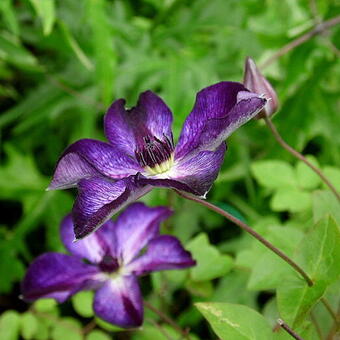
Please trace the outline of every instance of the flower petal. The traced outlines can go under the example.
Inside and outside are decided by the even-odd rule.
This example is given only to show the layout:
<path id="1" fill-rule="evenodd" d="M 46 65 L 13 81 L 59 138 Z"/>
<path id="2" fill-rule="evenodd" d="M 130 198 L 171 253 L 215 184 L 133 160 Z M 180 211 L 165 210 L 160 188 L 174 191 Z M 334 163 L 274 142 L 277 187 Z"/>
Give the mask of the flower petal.
<path id="1" fill-rule="evenodd" d="M 223 142 L 217 149 L 216 151 L 204 151 L 197 154 L 191 158 L 179 159 L 168 173 L 152 177 L 139 176 L 139 182 L 144 185 L 150 184 L 150 185 L 162 187 L 170 187 L 181 191 L 185 191 L 195 195 L 204 197 L 211 187 L 218 174 L 220 168 L 223 162 L 226 149 L 226 144 Z"/>
<path id="2" fill-rule="evenodd" d="M 78 196 L 73 208 L 72 214 L 76 239 L 80 239 L 95 231 L 98 228 L 114 215 L 118 211 L 128 204 L 142 196 L 152 189 L 150 188 L 152 187 L 136 185 L 135 176 L 131 176 L 115 182 L 102 178 L 83 179 L 78 183 Z"/>
<path id="3" fill-rule="evenodd" d="M 143 303 L 140 290 L 137 279 L 133 274 L 128 276 L 122 276 L 115 279 L 109 280 L 96 292 L 93 305 L 95 313 L 104 320 L 120 327 L 127 328 L 132 328 L 140 326 L 143 321 Z"/>
<path id="4" fill-rule="evenodd" d="M 117 240 L 117 256 L 121 258 L 125 264 L 129 263 L 151 239 L 157 236 L 159 232 L 160 223 L 171 215 L 172 211 L 165 207 L 149 207 L 142 203 L 134 203 L 127 208 L 117 219 L 115 223 L 117 228 L 115 229 Z"/>
<path id="5" fill-rule="evenodd" d="M 114 229 L 114 225 L 113 221 L 108 221 L 103 225 L 101 229 L 97 230 L 96 232 L 89 235 L 85 238 L 74 243 L 75 238 L 74 231 L 74 227 L 71 215 L 67 215 L 62 221 L 60 230 L 61 236 L 63 243 L 68 251 L 72 254 L 81 258 L 84 258 L 88 260 L 93 263 L 99 263 L 106 254 L 114 255 L 111 250 L 115 248 L 115 242 L 116 244 Z"/>
<path id="6" fill-rule="evenodd" d="M 109 109 L 105 117 L 104 123 L 106 136 L 112 145 L 122 150 L 128 155 L 133 156 L 141 143 L 143 143 L 143 137 L 154 136 L 161 140 L 165 136 L 171 136 L 172 114 L 170 110 L 160 97 L 159 97 L 151 91 L 146 91 L 140 95 L 137 105 L 130 110 L 125 110 L 125 100 L 121 99 L 114 102 Z"/>
<path id="7" fill-rule="evenodd" d="M 178 159 L 185 157 L 190 153 L 208 150 L 212 151 L 218 146 L 236 129 L 256 115 L 266 104 L 266 100 L 259 95 L 249 92 L 242 84 L 234 82 L 221 82 L 203 89 L 198 93 L 194 107 L 192 111 L 185 121 L 175 152 L 175 158 Z"/>
<path id="8" fill-rule="evenodd" d="M 179 240 L 175 237 L 168 235 L 161 235 L 149 242 L 147 252 L 143 255 L 135 260 L 129 265 L 126 268 L 127 271 L 133 272 L 137 275 L 142 275 L 154 271 L 173 269 L 182 269 L 193 266 L 197 263 L 192 257 L 190 253 L 184 249 Z"/>
<path id="9" fill-rule="evenodd" d="M 48 189 L 63 189 L 75 186 L 79 180 L 86 178 L 103 175 L 114 179 L 118 179 L 126 177 L 132 174 L 136 174 L 141 169 L 137 162 L 120 151 L 113 148 L 110 144 L 95 140 L 87 139 L 82 139 L 72 144 L 64 151 L 57 164 L 53 179 Z"/>
<path id="10" fill-rule="evenodd" d="M 96 266 L 85 264 L 77 257 L 56 253 L 47 253 L 38 257 L 30 266 L 22 283 L 21 288 L 24 300 L 31 301 L 41 298 L 54 298 L 59 302 L 63 302 L 71 296 L 80 290 L 93 288 L 100 284 L 100 273 Z"/>

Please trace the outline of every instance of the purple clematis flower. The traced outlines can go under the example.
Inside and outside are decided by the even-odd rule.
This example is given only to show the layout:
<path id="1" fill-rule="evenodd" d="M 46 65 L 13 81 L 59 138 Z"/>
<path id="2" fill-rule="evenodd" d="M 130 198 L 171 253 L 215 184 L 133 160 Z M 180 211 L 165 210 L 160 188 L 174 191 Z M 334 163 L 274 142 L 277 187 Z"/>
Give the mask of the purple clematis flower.
<path id="1" fill-rule="evenodd" d="M 221 82 L 204 89 L 198 93 L 194 107 L 185 122 L 177 145 L 175 146 L 172 133 L 172 113 L 163 100 L 149 90 L 141 94 L 136 107 L 125 109 L 125 100 L 119 99 L 112 104 L 104 119 L 105 133 L 109 143 L 87 139 L 79 140 L 66 149 L 59 160 L 49 189 L 62 189 L 78 186 L 78 196 L 73 208 L 73 217 L 76 239 L 82 238 L 95 230 L 124 206 L 144 195 L 154 187 L 167 187 L 204 197 L 211 187 L 223 162 L 226 147 L 225 140 L 233 131 L 256 115 L 266 105 L 266 99 L 262 96 L 248 91 L 242 84 L 234 82 Z"/>
<path id="2" fill-rule="evenodd" d="M 104 320 L 124 328 L 141 326 L 143 319 L 143 303 L 137 277 L 154 271 L 185 268 L 196 265 L 190 253 L 185 251 L 178 239 L 172 236 L 159 234 L 160 223 L 171 215 L 171 211 L 164 207 L 150 208 L 141 203 L 133 203 L 114 221 L 107 221 L 101 229 L 82 240 L 74 243 L 73 225 L 71 217 L 67 216 L 61 224 L 61 238 L 66 248 L 72 255 L 57 253 L 47 253 L 37 258 L 30 266 L 22 283 L 22 290 L 23 298 L 28 301 L 33 301 L 40 298 L 53 298 L 61 303 L 79 291 L 92 289 L 96 290 L 93 305 L 95 313 Z M 146 247 L 146 252 L 140 255 L 141 250 Z M 88 263 L 83 262 L 85 258 Z"/>

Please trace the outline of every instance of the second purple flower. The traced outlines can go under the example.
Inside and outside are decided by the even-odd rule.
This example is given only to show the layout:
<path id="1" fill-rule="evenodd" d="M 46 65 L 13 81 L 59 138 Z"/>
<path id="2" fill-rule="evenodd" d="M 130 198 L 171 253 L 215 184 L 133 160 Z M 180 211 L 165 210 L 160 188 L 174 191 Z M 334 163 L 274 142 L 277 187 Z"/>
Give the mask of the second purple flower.
<path id="1" fill-rule="evenodd" d="M 61 238 L 66 248 L 72 255 L 51 252 L 40 256 L 31 264 L 22 283 L 22 293 L 24 300 L 33 301 L 40 298 L 53 298 L 61 303 L 79 291 L 92 289 L 96 291 L 93 304 L 94 311 L 101 318 L 113 324 L 126 328 L 140 326 L 143 321 L 143 303 L 137 277 L 155 271 L 171 269 L 182 269 L 196 265 L 190 254 L 184 249 L 178 239 L 172 236 L 159 234 L 160 223 L 171 215 L 171 211 L 164 207 L 150 208 L 141 203 L 135 203 L 127 208 L 115 221 L 107 221 L 101 229 L 82 240 L 74 243 L 73 224 L 71 219 L 68 215 L 61 224 Z M 140 253 L 146 246 L 146 252 Z M 87 260 L 86 264 L 83 259 Z"/>

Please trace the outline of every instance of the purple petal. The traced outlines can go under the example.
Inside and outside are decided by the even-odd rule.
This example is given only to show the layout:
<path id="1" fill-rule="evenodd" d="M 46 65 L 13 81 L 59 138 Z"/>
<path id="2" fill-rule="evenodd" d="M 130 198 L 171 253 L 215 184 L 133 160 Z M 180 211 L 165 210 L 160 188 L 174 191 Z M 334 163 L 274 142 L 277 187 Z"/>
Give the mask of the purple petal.
<path id="1" fill-rule="evenodd" d="M 21 286 L 22 293 L 25 300 L 32 301 L 41 298 L 54 298 L 59 302 L 63 302 L 71 296 L 80 290 L 93 288 L 100 284 L 100 273 L 96 266 L 85 264 L 79 258 L 63 254 L 55 253 L 48 253 L 38 257 L 29 267 Z"/>
<path id="2" fill-rule="evenodd" d="M 125 110 L 125 100 L 119 99 L 113 103 L 106 114 L 104 123 L 106 136 L 113 146 L 123 151 L 130 156 L 134 156 L 136 151 L 143 142 L 143 137 L 154 136 L 161 140 L 164 136 L 171 136 L 172 113 L 162 99 L 151 91 L 146 91 L 140 95 L 137 105 L 130 110 Z"/>
<path id="3" fill-rule="evenodd" d="M 148 207 L 142 203 L 134 203 L 127 208 L 117 219 L 115 223 L 117 228 L 115 229 L 117 240 L 117 256 L 122 259 L 125 264 L 129 263 L 151 239 L 157 236 L 159 232 L 160 223 L 170 216 L 173 212 L 171 210 L 165 207 L 156 207 L 154 208 Z"/>
<path id="4" fill-rule="evenodd" d="M 74 227 L 71 215 L 67 215 L 61 223 L 61 227 L 60 231 L 62 240 L 67 250 L 72 254 L 81 258 L 84 258 L 88 260 L 93 263 L 99 263 L 106 254 L 116 255 L 110 250 L 115 248 L 115 233 L 113 232 L 114 226 L 113 221 L 108 221 L 103 225 L 101 229 L 89 235 L 85 238 L 74 243 L 75 238 L 74 231 Z"/>
<path id="5" fill-rule="evenodd" d="M 132 174 L 135 174 L 142 169 L 135 160 L 118 150 L 113 148 L 110 144 L 95 140 L 87 139 L 82 139 L 69 146 L 64 152 L 60 158 L 57 164 L 53 179 L 48 189 L 63 189 L 75 186 L 79 180 L 96 176 L 106 176 L 114 179 L 118 179 L 126 177 Z"/>
<path id="6" fill-rule="evenodd" d="M 152 189 L 149 187 L 136 185 L 134 176 L 129 177 L 115 182 L 102 178 L 83 179 L 78 183 L 78 196 L 73 208 L 72 214 L 76 239 L 80 239 L 95 231 L 98 228 L 114 215 L 118 211 L 128 204 L 142 196 Z"/>
<path id="7" fill-rule="evenodd" d="M 217 149 L 216 151 L 207 151 L 201 152 L 191 158 L 187 158 L 178 160 L 170 171 L 166 175 L 167 178 L 162 178 L 162 174 L 157 176 L 149 177 L 139 176 L 139 182 L 144 185 L 150 184 L 151 185 L 161 187 L 170 187 L 181 191 L 185 191 L 195 195 L 204 197 L 211 187 L 218 174 L 220 168 L 223 163 L 226 148 L 226 144 L 223 142 Z"/>
<path id="8" fill-rule="evenodd" d="M 234 82 L 221 82 L 203 89 L 198 93 L 194 107 L 192 111 L 185 121 L 176 150 L 175 158 L 179 159 L 188 155 L 189 153 L 208 150 L 212 151 L 218 146 L 235 130 L 253 117 L 264 107 L 266 100 L 260 96 L 249 92 L 242 84 Z"/>
<path id="9" fill-rule="evenodd" d="M 122 276 L 115 279 L 109 280 L 96 292 L 93 305 L 95 313 L 104 320 L 120 327 L 127 328 L 134 328 L 140 326 L 143 321 L 143 303 L 137 279 L 133 274 L 129 276 Z"/>
<path id="10" fill-rule="evenodd" d="M 147 252 L 143 255 L 131 263 L 126 269 L 128 271 L 133 272 L 137 275 L 142 275 L 154 271 L 173 269 L 181 269 L 193 266 L 197 263 L 192 258 L 191 253 L 185 250 L 177 238 L 169 235 L 161 235 L 149 242 Z"/>

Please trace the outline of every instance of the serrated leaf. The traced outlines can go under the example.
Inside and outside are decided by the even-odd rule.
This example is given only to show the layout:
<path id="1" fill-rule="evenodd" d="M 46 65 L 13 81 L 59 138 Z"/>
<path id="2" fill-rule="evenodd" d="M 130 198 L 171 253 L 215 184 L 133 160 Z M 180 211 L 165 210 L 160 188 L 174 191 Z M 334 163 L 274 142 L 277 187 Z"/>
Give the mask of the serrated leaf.
<path id="1" fill-rule="evenodd" d="M 277 290 L 277 298 L 280 313 L 284 320 L 294 328 L 300 325 L 309 311 L 318 301 L 322 296 L 327 288 L 340 274 L 340 231 L 333 218 L 326 217 L 314 226 L 311 232 L 308 233 L 302 242 L 297 256 L 298 262 L 314 282 L 313 286 L 309 287 L 306 282 L 295 274 L 287 276 Z"/>
<path id="2" fill-rule="evenodd" d="M 34 339 L 35 334 L 37 333 L 38 327 L 38 321 L 36 317 L 36 316 L 29 312 L 28 312 L 21 314 L 21 333 L 22 337 L 26 340 L 29 340 Z"/>
<path id="3" fill-rule="evenodd" d="M 94 314 L 92 305 L 93 301 L 93 295 L 94 295 L 92 291 L 83 291 L 78 293 L 72 297 L 72 304 L 76 312 L 80 315 L 84 317 L 90 317 Z"/>
<path id="4" fill-rule="evenodd" d="M 227 303 L 211 303 L 197 303 L 196 306 L 208 321 L 211 326 L 217 335 L 223 340 L 270 340 L 272 339 L 272 332 L 270 326 L 261 314 L 246 306 Z"/>
<path id="5" fill-rule="evenodd" d="M 293 167 L 288 163 L 283 161 L 277 160 L 265 160 L 259 161 L 253 163 L 251 167 L 252 172 L 257 181 L 262 185 L 267 188 L 276 189 L 289 186 L 290 187 L 295 187 L 297 183 L 296 178 Z"/>
<path id="6" fill-rule="evenodd" d="M 5 312 L 0 316 L 0 330 L 1 340 L 15 340 L 19 339 L 20 319 L 20 314 L 13 310 L 10 310 Z"/>
<path id="7" fill-rule="evenodd" d="M 208 236 L 204 233 L 201 233 L 188 243 L 186 247 L 192 254 L 193 258 L 196 260 L 197 264 L 196 266 L 190 269 L 190 273 L 192 280 L 197 281 L 201 281 L 210 280 L 225 275 L 229 271 L 230 271 L 233 265 L 233 259 L 229 255 L 221 254 L 216 247 L 212 246 L 209 242 Z"/>
<path id="8" fill-rule="evenodd" d="M 311 196 L 309 192 L 304 192 L 296 188 L 279 188 L 273 195 L 270 203 L 272 210 L 277 211 L 289 211 L 293 213 L 305 211 L 311 207 Z"/>

